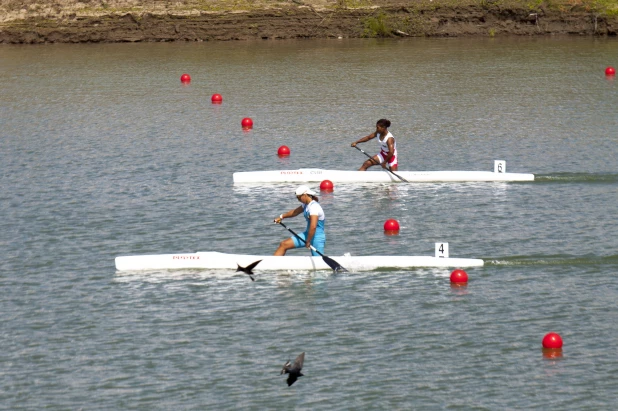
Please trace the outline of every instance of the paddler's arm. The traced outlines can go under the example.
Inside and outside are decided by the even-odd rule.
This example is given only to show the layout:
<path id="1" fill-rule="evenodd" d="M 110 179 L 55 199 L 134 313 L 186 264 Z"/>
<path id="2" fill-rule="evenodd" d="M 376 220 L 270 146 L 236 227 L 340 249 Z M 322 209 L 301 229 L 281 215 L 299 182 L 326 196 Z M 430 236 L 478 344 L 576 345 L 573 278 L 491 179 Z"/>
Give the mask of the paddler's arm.
<path id="1" fill-rule="evenodd" d="M 355 147 L 357 144 L 361 143 L 366 142 L 376 137 L 376 132 L 374 132 L 369 135 L 362 138 L 351 144 L 351 147 Z"/>
<path id="2" fill-rule="evenodd" d="M 318 215 L 310 215 L 310 223 L 306 241 L 306 248 L 310 248 L 311 244 L 312 241 L 316 231 L 318 223 Z"/>
<path id="3" fill-rule="evenodd" d="M 295 209 L 289 211 L 282 214 L 278 217 L 274 219 L 274 222 L 278 224 L 285 218 L 289 218 L 294 217 L 302 213 L 303 212 L 303 208 L 304 207 L 300 206 Z"/>

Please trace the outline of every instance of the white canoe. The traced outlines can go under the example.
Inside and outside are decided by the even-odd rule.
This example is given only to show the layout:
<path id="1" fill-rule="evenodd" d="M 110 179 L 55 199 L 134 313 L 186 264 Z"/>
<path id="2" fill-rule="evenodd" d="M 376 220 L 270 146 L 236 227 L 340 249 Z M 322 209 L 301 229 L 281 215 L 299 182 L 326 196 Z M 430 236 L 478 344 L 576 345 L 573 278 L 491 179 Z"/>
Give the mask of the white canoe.
<path id="1" fill-rule="evenodd" d="M 363 172 L 359 171 L 331 170 L 305 168 L 296 170 L 280 170 L 237 172 L 233 173 L 233 180 L 234 184 L 247 183 L 321 182 L 328 179 L 334 183 L 379 183 L 402 182 L 398 177 L 385 170 L 367 171 Z M 416 183 L 425 182 L 505 182 L 534 181 L 534 174 L 482 171 L 397 171 L 396 173 L 407 181 Z"/>
<path id="2" fill-rule="evenodd" d="M 244 267 L 258 260 L 262 260 L 254 269 L 255 271 L 266 270 L 330 270 L 329 266 L 323 261 L 322 257 L 302 256 L 285 256 L 281 257 L 232 254 L 216 252 L 199 252 L 195 253 L 130 256 L 121 256 L 114 258 L 117 271 L 192 269 L 224 269 L 237 270 L 237 264 Z M 355 256 L 346 255 L 337 257 L 329 256 L 349 271 L 369 271 L 378 269 L 424 267 L 451 267 L 458 268 L 483 266 L 484 262 L 480 259 L 456 258 L 443 258 L 427 256 Z"/>

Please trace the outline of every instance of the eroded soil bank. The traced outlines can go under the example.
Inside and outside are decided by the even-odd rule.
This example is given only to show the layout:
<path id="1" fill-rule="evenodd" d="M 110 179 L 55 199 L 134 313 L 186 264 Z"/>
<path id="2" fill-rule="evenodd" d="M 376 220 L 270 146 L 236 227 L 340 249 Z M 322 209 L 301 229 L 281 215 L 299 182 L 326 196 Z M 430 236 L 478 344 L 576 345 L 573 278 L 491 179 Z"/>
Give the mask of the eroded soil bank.
<path id="1" fill-rule="evenodd" d="M 158 2 L 152 4 L 138 3 L 112 6 L 83 7 L 84 3 L 72 3 L 64 5 L 37 3 L 3 8 L 0 21 L 0 43 L 27 44 L 48 43 L 186 41 L 312 38 L 406 37 L 411 36 L 441 37 L 521 35 L 525 36 L 560 35 L 616 36 L 618 31 L 618 17 L 612 13 L 604 13 L 583 5 L 567 7 L 548 7 L 539 2 L 535 5 L 481 1 L 474 4 L 435 0 L 409 2 L 391 1 L 354 2 L 317 0 L 304 2 L 295 0 L 275 2 L 253 2 L 225 7 L 209 7 L 187 4 Z M 355 3 L 356 7 L 348 7 L 345 3 Z"/>

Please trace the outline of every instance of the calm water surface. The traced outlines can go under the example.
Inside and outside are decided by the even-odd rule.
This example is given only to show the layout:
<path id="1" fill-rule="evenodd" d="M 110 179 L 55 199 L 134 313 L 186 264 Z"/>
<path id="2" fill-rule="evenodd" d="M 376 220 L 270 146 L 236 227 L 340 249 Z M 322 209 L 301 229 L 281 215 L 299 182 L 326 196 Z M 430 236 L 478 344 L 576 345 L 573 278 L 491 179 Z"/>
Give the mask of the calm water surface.
<path id="1" fill-rule="evenodd" d="M 605 66 L 618 66 L 617 40 L 565 39 L 359 41 L 354 40 L 152 44 L 0 46 L 0 283 L 3 291 L 0 300 L 0 409 L 236 409 L 612 409 L 617 405 L 618 255 L 618 80 L 604 78 Z M 254 283 L 231 271 L 115 273 L 114 258 L 119 255 L 206 251 L 271 254 L 288 232 L 271 223 L 273 217 L 297 205 L 292 185 L 232 186 L 232 172 L 307 167 L 357 169 L 365 158 L 348 144 L 373 131 L 377 118 L 390 118 L 400 154 L 400 170 L 492 170 L 494 159 L 507 160 L 507 171 L 536 173 L 535 183 L 340 185 L 320 198 L 327 216 L 327 255 L 433 255 L 435 242 L 448 241 L 452 257 L 485 258 L 486 267 L 469 269 L 469 286 L 451 289 L 448 268 L 353 273 L 265 272 Z M 283 363 L 306 351 L 304 377 L 290 388 L 278 374 Z M 559 332 L 565 341 L 561 358 L 543 356 L 541 339 L 549 331 Z M 399 236 L 385 237 L 381 226 L 387 218 L 396 218 L 402 226 Z M 292 156 L 280 160 L 275 152 L 282 143 L 291 147 Z M 254 130 L 243 133 L 239 123 L 244 116 L 254 119 Z M 287 225 L 300 232 L 305 224 L 299 217 Z M 193 83 L 182 87 L 179 76 L 190 72 Z M 223 105 L 209 103 L 213 93 L 223 94 Z M 373 153 L 377 148 L 369 142 L 363 149 Z"/>

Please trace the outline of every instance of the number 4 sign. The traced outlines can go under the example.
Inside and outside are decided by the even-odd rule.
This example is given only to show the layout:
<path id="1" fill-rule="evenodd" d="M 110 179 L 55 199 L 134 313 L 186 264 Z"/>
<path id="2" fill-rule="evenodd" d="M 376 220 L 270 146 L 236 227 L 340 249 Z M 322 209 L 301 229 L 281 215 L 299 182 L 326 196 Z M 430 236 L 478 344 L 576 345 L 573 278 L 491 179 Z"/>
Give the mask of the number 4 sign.
<path id="1" fill-rule="evenodd" d="M 449 248 L 448 243 L 435 243 L 435 257 L 440 258 L 449 258 Z"/>

